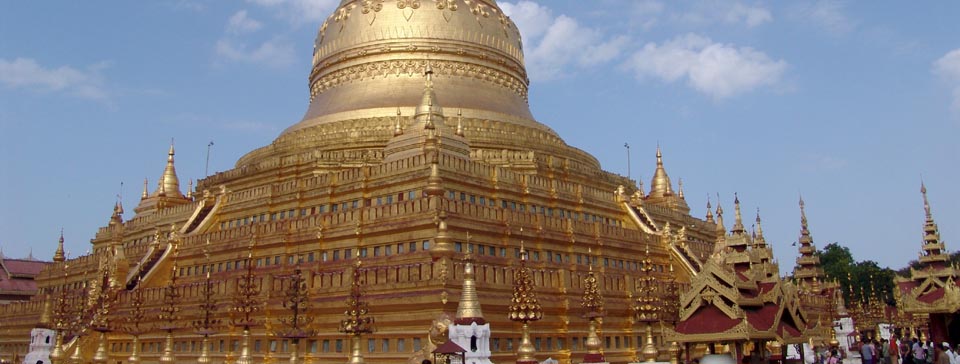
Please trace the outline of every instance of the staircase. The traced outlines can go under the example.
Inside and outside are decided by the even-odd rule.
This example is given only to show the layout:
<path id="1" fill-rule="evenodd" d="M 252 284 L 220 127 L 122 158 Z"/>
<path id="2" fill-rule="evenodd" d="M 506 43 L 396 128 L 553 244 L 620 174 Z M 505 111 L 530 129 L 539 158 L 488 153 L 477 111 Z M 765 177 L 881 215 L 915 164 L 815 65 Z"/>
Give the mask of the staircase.
<path id="1" fill-rule="evenodd" d="M 131 270 L 126 279 L 126 290 L 133 290 L 137 285 L 152 269 L 163 257 L 167 251 L 166 246 L 162 247 L 151 247 L 140 262 L 135 269 Z"/>

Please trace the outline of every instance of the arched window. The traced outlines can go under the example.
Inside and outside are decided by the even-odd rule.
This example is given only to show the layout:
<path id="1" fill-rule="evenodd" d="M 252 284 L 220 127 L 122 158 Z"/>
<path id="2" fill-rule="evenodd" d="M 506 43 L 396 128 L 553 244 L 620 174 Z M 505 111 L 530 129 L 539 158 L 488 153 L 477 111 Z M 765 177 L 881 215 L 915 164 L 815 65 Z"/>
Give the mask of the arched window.
<path id="1" fill-rule="evenodd" d="M 471 352 L 475 352 L 478 350 L 477 343 L 477 339 L 476 335 L 472 335 L 470 339 L 470 348 Z"/>

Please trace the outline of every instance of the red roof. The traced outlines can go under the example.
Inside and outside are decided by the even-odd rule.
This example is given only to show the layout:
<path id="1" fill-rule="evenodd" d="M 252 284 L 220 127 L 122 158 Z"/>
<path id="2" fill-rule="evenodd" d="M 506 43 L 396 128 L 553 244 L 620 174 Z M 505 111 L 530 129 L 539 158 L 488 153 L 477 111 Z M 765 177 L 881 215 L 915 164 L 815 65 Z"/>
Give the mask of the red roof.
<path id="1" fill-rule="evenodd" d="M 1 263 L 12 276 L 30 276 L 32 277 L 38 275 L 43 268 L 50 263 L 46 262 L 30 260 L 10 259 L 3 259 Z"/>
<path id="2" fill-rule="evenodd" d="M 925 303 L 932 303 L 938 300 L 943 297 L 945 292 L 944 288 L 937 288 L 937 289 L 929 293 L 921 295 L 922 296 L 917 297 L 918 300 Z"/>
<path id="3" fill-rule="evenodd" d="M 778 305 L 771 304 L 766 304 L 758 310 L 745 311 L 749 324 L 755 329 L 759 331 L 765 331 L 770 329 L 774 324 L 777 315 L 780 310 Z"/>
<path id="4" fill-rule="evenodd" d="M 451 340 L 447 340 L 447 341 L 432 351 L 432 353 L 449 354 L 461 353 L 465 353 L 467 351 Z"/>
<path id="5" fill-rule="evenodd" d="M 730 318 L 717 307 L 711 305 L 701 307 L 692 315 L 688 319 L 677 324 L 676 331 L 683 334 L 693 334 L 716 333 L 727 331 L 738 324 L 739 320 Z"/>

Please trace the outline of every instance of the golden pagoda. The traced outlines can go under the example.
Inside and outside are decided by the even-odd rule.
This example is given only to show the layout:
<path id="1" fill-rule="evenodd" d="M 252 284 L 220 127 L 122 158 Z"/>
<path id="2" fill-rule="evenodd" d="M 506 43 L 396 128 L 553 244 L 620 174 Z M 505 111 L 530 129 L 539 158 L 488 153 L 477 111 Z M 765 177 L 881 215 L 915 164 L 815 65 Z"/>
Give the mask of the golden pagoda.
<path id="1" fill-rule="evenodd" d="M 935 342 L 953 342 L 960 338 L 951 335 L 951 330 L 948 324 L 956 319 L 957 312 L 960 311 L 960 288 L 958 284 L 960 269 L 950 262 L 950 254 L 940 237 L 939 228 L 933 217 L 928 199 L 926 186 L 921 181 L 921 190 L 925 215 L 921 250 L 918 261 L 920 268 L 910 268 L 910 277 L 896 277 L 894 292 L 900 311 L 912 317 L 918 322 L 909 326 L 922 330 L 920 335 L 925 335 L 929 329 L 929 338 Z"/>
<path id="2" fill-rule="evenodd" d="M 814 344 L 827 345 L 838 341 L 835 334 L 834 323 L 838 318 L 837 305 L 835 298 L 837 292 L 840 288 L 838 282 L 827 280 L 821 264 L 813 238 L 809 230 L 804 201 L 801 196 L 799 202 L 801 221 L 800 235 L 798 241 L 799 256 L 793 271 L 793 278 L 796 283 L 801 307 L 806 316 L 809 332 Z"/>
<path id="3" fill-rule="evenodd" d="M 105 271 L 117 298 L 109 314 L 122 316 L 134 311 L 160 312 L 169 282 L 174 282 L 181 322 L 195 322 L 211 314 L 200 307 L 217 307 L 225 325 L 214 332 L 166 325 L 155 315 L 144 315 L 134 335 L 123 330 L 105 331 L 107 363 L 135 356 L 142 362 L 175 361 L 251 362 L 297 359 L 306 362 L 347 362 L 358 340 L 364 361 L 401 364 L 435 341 L 427 334 L 436 318 L 457 313 L 466 287 L 474 291 L 492 333 L 489 344 L 491 362 L 516 362 L 523 325 L 508 318 L 517 270 L 528 269 L 542 307 L 542 319 L 527 329 L 537 357 L 556 358 L 565 364 L 585 361 L 590 323 L 575 306 L 584 293 L 584 278 L 592 273 L 607 312 L 599 344 L 607 362 L 631 361 L 642 336 L 633 323 L 632 295 L 642 274 L 639 263 L 648 246 L 653 275 L 687 282 L 699 271 L 716 241 L 716 224 L 691 216 L 681 189 L 673 190 L 660 149 L 649 195 L 630 179 L 603 170 L 595 157 L 564 142 L 552 129 L 534 119 L 527 104 L 528 81 L 519 31 L 494 0 L 382 1 L 343 0 L 318 29 L 309 77 L 310 105 L 303 119 L 283 131 L 272 143 L 247 153 L 232 168 L 197 181 L 194 188 L 181 192 L 172 143 L 155 191 L 145 187 L 133 216 L 125 220 L 119 203 L 111 221 L 92 238 L 92 253 L 53 263 L 36 278 L 41 293 L 27 302 L 0 306 L 0 352 L 22 356 L 27 350 L 30 330 L 39 325 L 45 298 L 81 294 Z M 300 269 L 314 320 L 308 337 L 292 339 L 275 334 L 289 311 L 284 305 L 287 288 L 283 280 Z M 63 330 L 60 351 L 84 361 L 92 360 L 100 339 L 91 332 L 89 314 L 101 308 L 94 299 L 77 306 L 76 330 Z M 359 337 L 337 331 L 353 278 L 364 281 L 364 296 L 378 329 Z M 520 240 L 526 240 L 527 262 L 521 263 Z M 212 302 L 205 297 L 210 285 L 218 293 Z M 141 307 L 134 307 L 134 294 L 146 297 Z M 684 269 L 668 271 L 671 263 Z"/>

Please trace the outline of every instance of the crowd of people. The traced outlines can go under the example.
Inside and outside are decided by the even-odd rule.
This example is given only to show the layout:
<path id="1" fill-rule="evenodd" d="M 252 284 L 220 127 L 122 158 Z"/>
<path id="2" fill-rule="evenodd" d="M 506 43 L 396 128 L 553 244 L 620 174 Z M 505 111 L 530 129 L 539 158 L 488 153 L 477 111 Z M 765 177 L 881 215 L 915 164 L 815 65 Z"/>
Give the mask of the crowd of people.
<path id="1" fill-rule="evenodd" d="M 922 341 L 916 338 L 905 338 L 901 340 L 894 334 L 889 340 L 880 338 L 880 341 L 869 339 L 863 340 L 859 346 L 859 353 L 862 364 L 960 364 L 960 344 L 956 350 L 947 342 L 937 344 L 928 340 Z M 843 353 L 836 348 L 824 348 L 819 349 L 816 353 L 816 364 L 841 364 L 843 359 Z"/>

